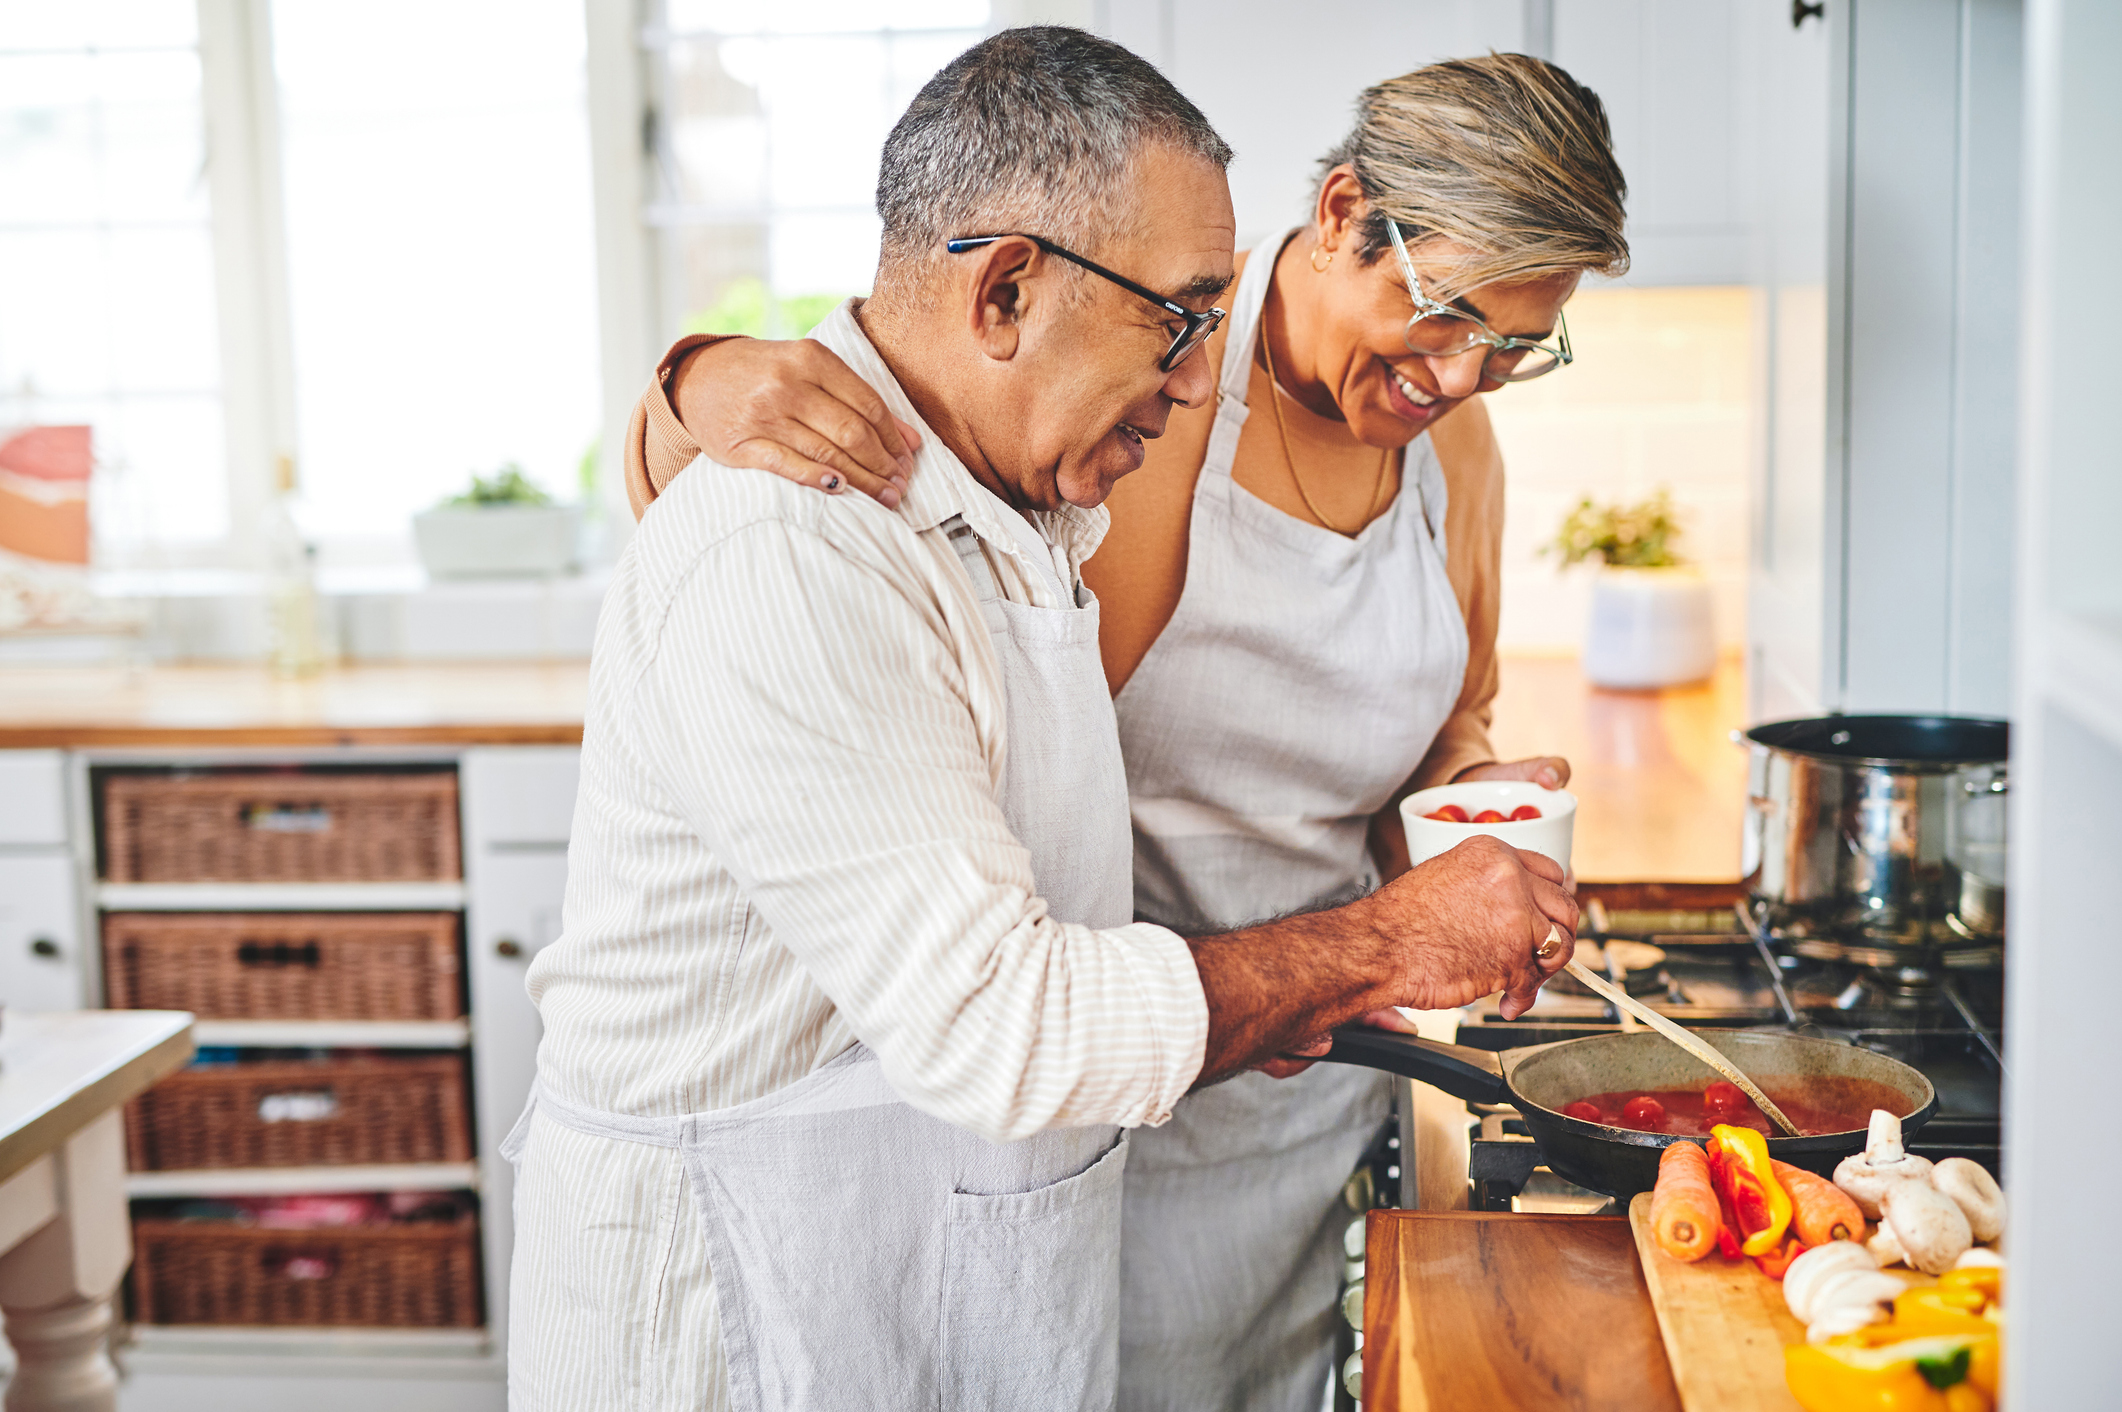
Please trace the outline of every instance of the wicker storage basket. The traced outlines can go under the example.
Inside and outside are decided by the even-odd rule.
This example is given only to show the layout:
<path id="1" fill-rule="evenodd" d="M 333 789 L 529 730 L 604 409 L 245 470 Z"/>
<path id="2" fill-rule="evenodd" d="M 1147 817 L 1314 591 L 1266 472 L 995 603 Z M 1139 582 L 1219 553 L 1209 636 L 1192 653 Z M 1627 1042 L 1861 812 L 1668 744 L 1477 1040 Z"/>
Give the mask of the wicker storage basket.
<path id="1" fill-rule="evenodd" d="M 266 1229 L 232 1224 L 141 1219 L 134 1223 L 134 1315 L 141 1323 L 276 1326 L 475 1327 L 482 1323 L 478 1283 L 477 1218 L 468 1214 L 453 1221 L 307 1231 Z"/>
<path id="2" fill-rule="evenodd" d="M 452 880 L 461 877 L 456 775 L 446 770 L 410 773 L 240 773 L 200 775 L 114 774 L 101 780 L 105 877 L 112 882 L 320 882 Z"/>
<path id="3" fill-rule="evenodd" d="M 320 1061 L 267 1061 L 192 1068 L 172 1075 L 125 1107 L 130 1167 L 137 1171 L 325 1165 L 465 1162 L 472 1158 L 464 1064 L 459 1054 L 351 1057 Z"/>
<path id="4" fill-rule="evenodd" d="M 111 1007 L 184 1010 L 206 1019 L 299 1019 L 426 1021 L 458 1018 L 463 1012 L 456 920 L 454 913 L 359 914 L 276 914 L 111 913 L 103 918 L 104 968 Z"/>

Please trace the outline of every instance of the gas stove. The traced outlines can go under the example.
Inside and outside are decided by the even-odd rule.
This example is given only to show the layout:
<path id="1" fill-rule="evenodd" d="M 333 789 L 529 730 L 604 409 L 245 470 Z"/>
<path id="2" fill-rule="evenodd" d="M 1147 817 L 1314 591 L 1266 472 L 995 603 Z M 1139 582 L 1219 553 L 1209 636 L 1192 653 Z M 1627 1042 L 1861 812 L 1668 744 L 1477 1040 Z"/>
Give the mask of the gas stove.
<path id="1" fill-rule="evenodd" d="M 1690 1028 L 1771 1029 L 1839 1040 L 1882 1052 L 1922 1070 L 1938 1090 L 1939 1109 L 1910 1146 L 1926 1157 L 1967 1156 L 1996 1171 L 2001 1137 L 2003 974 L 2001 945 L 1934 947 L 1919 956 L 1836 945 L 1826 938 L 1782 938 L 1759 924 L 1736 885 L 1586 884 L 1578 891 L 1585 908 L 1579 942 L 1637 944 L 1612 948 L 1630 992 Z M 1468 1204 L 1474 1209 L 1596 1213 L 1614 1210 L 1611 1199 L 1572 1185 L 1548 1171 L 1516 1111 L 1506 1106 L 1469 1104 L 1466 1112 Z M 1505 1023 L 1490 1000 L 1473 1007 L 1458 1028 L 1456 1043 L 1497 1051 L 1623 1028 L 1615 1009 L 1565 976 L 1549 983 L 1528 1016 Z M 1391 1153 L 1402 1205 L 1416 1206 L 1412 1154 L 1416 1151 L 1413 1089 L 1402 1080 L 1400 1139 Z M 1435 1161 L 1420 1164 L 1435 1178 Z"/>

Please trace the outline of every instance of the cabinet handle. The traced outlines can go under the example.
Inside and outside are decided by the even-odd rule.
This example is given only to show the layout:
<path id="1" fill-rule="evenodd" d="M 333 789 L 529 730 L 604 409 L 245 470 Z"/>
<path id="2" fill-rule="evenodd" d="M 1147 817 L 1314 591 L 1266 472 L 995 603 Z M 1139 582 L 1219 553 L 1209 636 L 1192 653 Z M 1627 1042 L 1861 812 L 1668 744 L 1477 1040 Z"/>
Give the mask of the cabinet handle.
<path id="1" fill-rule="evenodd" d="M 1818 18 L 1824 21 L 1825 9 L 1824 0 L 1820 3 L 1806 3 L 1806 0 L 1792 0 L 1791 11 L 1791 21 L 1794 29 L 1800 28 L 1807 18 Z"/>
<path id="2" fill-rule="evenodd" d="M 495 945 L 495 951 L 498 956 L 507 959 L 514 959 L 522 955 L 523 949 L 519 942 L 512 938 L 505 937 L 498 940 Z"/>
<path id="3" fill-rule="evenodd" d="M 40 958 L 57 958 L 61 954 L 59 944 L 53 939 L 46 936 L 38 936 L 30 942 L 30 950 L 33 955 Z"/>

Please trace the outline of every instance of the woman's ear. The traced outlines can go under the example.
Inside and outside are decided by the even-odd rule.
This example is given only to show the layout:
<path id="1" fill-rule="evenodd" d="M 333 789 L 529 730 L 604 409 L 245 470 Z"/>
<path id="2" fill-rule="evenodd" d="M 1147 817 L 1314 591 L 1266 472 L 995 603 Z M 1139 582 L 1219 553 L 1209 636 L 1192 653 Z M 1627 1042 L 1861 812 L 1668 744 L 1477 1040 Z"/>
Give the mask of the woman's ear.
<path id="1" fill-rule="evenodd" d="M 1348 248 L 1355 235 L 1354 227 L 1369 208 L 1352 165 L 1344 163 L 1331 168 L 1320 186 L 1314 213 L 1314 234 L 1318 246 L 1333 253 Z"/>
<path id="2" fill-rule="evenodd" d="M 972 279 L 966 290 L 968 326 L 983 354 L 998 362 L 1011 361 L 1021 345 L 1021 321 L 1028 296 L 1026 282 L 1042 272 L 1044 253 L 1035 242 L 1020 236 L 1008 236 L 978 250 Z"/>

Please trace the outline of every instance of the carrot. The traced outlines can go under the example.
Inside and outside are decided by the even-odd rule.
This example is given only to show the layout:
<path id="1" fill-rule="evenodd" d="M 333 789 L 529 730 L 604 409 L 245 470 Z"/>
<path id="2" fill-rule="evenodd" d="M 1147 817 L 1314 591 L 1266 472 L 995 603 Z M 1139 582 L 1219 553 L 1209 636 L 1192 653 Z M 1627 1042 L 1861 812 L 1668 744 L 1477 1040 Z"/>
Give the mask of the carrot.
<path id="1" fill-rule="evenodd" d="M 1837 1240 L 1864 1240 L 1865 1224 L 1862 1212 L 1853 1198 L 1824 1177 L 1777 1160 L 1773 1165 L 1775 1176 L 1791 1198 L 1794 1209 L 1792 1227 L 1809 1248 Z"/>
<path id="2" fill-rule="evenodd" d="M 1722 1221 L 1717 1196 L 1711 1184 L 1708 1158 L 1700 1145 L 1683 1140 L 1669 1145 L 1661 1158 L 1650 1215 L 1657 1243 L 1665 1253 L 1680 1261 L 1697 1261 L 1717 1247 Z"/>

